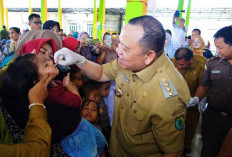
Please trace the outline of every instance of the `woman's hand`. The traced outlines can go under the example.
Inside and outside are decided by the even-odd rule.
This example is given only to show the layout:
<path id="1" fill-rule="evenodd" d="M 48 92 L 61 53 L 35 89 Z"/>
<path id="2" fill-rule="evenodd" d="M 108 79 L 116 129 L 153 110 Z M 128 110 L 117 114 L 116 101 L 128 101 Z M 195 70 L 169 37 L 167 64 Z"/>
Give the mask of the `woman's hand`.
<path id="1" fill-rule="evenodd" d="M 54 77 L 51 75 L 46 74 L 46 75 L 42 77 L 40 81 L 33 87 L 29 90 L 28 95 L 28 97 L 30 104 L 35 103 L 39 103 L 44 104 L 45 99 L 46 100 L 48 93 L 47 88 L 48 84 L 52 81 Z"/>

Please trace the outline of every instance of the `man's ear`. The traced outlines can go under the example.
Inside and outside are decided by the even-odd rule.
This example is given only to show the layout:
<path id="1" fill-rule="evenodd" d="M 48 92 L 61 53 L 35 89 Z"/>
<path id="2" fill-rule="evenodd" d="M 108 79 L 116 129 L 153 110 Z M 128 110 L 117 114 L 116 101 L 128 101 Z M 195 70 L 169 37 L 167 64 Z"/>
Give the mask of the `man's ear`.
<path id="1" fill-rule="evenodd" d="M 150 50 L 146 53 L 145 58 L 145 65 L 148 65 L 152 63 L 157 57 L 155 51 L 151 50 Z"/>

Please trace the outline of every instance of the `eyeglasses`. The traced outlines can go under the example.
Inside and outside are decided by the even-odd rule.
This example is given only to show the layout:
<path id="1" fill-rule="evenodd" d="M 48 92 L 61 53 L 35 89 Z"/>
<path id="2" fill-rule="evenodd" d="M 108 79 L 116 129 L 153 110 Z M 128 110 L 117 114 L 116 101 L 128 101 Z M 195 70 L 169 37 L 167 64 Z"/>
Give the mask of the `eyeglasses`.
<path id="1" fill-rule="evenodd" d="M 87 37 L 86 39 L 83 35 L 82 37 L 81 35 L 80 40 L 85 40 L 90 38 Z"/>
<path id="2" fill-rule="evenodd" d="M 37 24 L 35 25 L 42 24 L 42 21 L 32 21 L 32 23 Z"/>

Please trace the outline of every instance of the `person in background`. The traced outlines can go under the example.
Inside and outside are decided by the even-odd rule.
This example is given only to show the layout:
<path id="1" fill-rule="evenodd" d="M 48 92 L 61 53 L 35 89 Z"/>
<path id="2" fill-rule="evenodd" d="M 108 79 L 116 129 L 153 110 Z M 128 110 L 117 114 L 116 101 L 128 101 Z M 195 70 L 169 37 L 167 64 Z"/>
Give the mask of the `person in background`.
<path id="1" fill-rule="evenodd" d="M 172 42 L 171 36 L 168 34 L 170 33 L 166 33 L 166 37 L 164 47 L 165 54 L 171 59 L 174 57 L 175 53 Z"/>
<path id="2" fill-rule="evenodd" d="M 205 45 L 203 49 L 204 51 L 204 55 L 203 53 L 204 57 L 206 57 L 207 59 L 213 57 L 214 56 L 210 50 L 210 47 L 205 47 Z M 193 43 L 193 37 L 194 39 L 197 35 L 200 36 L 201 36 L 201 30 L 197 28 L 193 29 L 192 32 L 191 40 Z M 205 42 L 203 40 L 202 38 L 202 42 Z"/>
<path id="3" fill-rule="evenodd" d="M 9 35 L 12 42 L 11 41 L 12 45 L 10 51 L 11 52 L 16 50 L 18 43 L 19 37 L 21 34 L 20 29 L 17 27 L 11 27 L 9 30 Z"/>
<path id="4" fill-rule="evenodd" d="M 29 15 L 28 19 L 29 23 L 29 25 L 31 28 L 31 30 L 36 29 L 41 29 L 42 23 L 41 19 L 39 14 L 31 13 L 33 14 Z"/>
<path id="5" fill-rule="evenodd" d="M 97 63 L 99 62 L 99 58 L 98 58 L 101 53 L 101 46 L 99 42 L 98 42 L 94 45 L 87 45 L 87 39 L 89 39 L 89 34 L 86 32 L 81 32 L 78 37 L 78 39 L 80 42 L 80 55 L 84 56 L 85 58 L 89 60 Z"/>
<path id="6" fill-rule="evenodd" d="M 185 27 L 185 19 L 181 18 L 181 19 L 179 18 L 180 14 L 179 11 L 176 11 L 173 17 L 173 36 L 172 36 L 174 51 L 176 51 L 180 46 L 184 46 L 185 41 L 185 37 L 188 29 L 186 25 Z M 178 20 L 178 24 L 176 23 Z"/>
<path id="7" fill-rule="evenodd" d="M 202 80 L 201 84 L 198 88 L 194 97 L 190 99 L 191 101 L 190 103 L 192 106 L 198 104 L 203 97 L 207 96 L 208 108 L 203 112 L 202 119 L 202 137 L 203 145 L 201 155 L 203 157 L 216 157 L 219 151 L 221 146 L 232 126 L 232 106 L 231 108 L 232 100 L 231 96 L 232 92 L 232 45 L 232 26 L 226 26 L 217 31 L 214 35 L 214 42 L 216 49 L 217 57 L 210 58 L 205 66 L 205 71 Z"/>
<path id="8" fill-rule="evenodd" d="M 64 33 L 62 28 L 61 30 L 60 28 L 59 37 L 62 41 L 64 38 L 63 37 Z"/>
<path id="9" fill-rule="evenodd" d="M 14 54 L 18 44 L 19 37 L 21 33 L 20 34 L 20 29 L 17 27 L 11 27 L 9 30 L 9 34 L 11 41 L 6 43 L 4 46 L 3 51 L 3 55 L 2 55 L 0 63 L 1 63 L 0 68 L 3 68 L 5 65 L 6 64 L 10 61 Z"/>
<path id="10" fill-rule="evenodd" d="M 45 108 L 44 102 L 46 99 L 48 94 L 47 89 L 47 87 L 50 82 L 53 78 L 51 75 L 45 75 L 36 85 L 29 90 L 28 94 L 29 104 L 30 102 L 29 109 L 29 116 L 27 124 L 24 130 L 24 137 L 21 143 L 11 145 L 1 144 L 0 142 L 0 152 L 1 156 L 7 157 L 24 156 L 28 156 L 29 153 L 31 157 L 32 156 L 39 156 L 48 157 L 50 156 L 51 140 L 51 129 L 47 121 L 46 106 Z"/>
<path id="11" fill-rule="evenodd" d="M 117 59 L 116 46 L 114 40 L 118 40 L 117 39 L 113 39 L 110 33 L 108 32 L 107 32 L 103 34 L 102 39 L 101 54 L 99 57 L 99 62 L 97 63 L 102 64 L 107 63 L 112 60 Z"/>
<path id="12" fill-rule="evenodd" d="M 64 58 L 58 64 L 67 65 L 76 64 L 89 78 L 101 82 L 105 82 L 111 80 L 116 80 L 114 120 L 111 133 L 110 146 L 110 154 L 115 157 L 130 156 L 181 156 L 184 145 L 184 126 L 186 107 L 190 97 L 188 86 L 182 76 L 176 70 L 174 66 L 169 59 L 163 52 L 165 39 L 165 32 L 163 26 L 158 20 L 151 16 L 140 16 L 130 20 L 128 24 L 124 26 L 120 35 L 120 43 L 116 50 L 119 57 L 111 63 L 100 65 L 85 59 L 84 57 L 65 48 L 64 48 L 55 53 L 55 60 L 56 62 L 61 54 Z"/>
<path id="13" fill-rule="evenodd" d="M 192 39 L 191 41 L 192 37 L 189 35 L 187 38 L 187 44 L 188 48 L 192 43 Z"/>
<path id="14" fill-rule="evenodd" d="M 196 28 L 192 30 L 192 34 L 191 38 L 193 39 L 196 35 L 201 35 L 201 30 L 197 28 Z"/>
<path id="15" fill-rule="evenodd" d="M 3 39 L 8 40 L 9 38 L 9 32 L 7 30 L 5 25 L 3 25 L 2 28 L 1 33 L 0 31 L 1 40 L 5 40 Z"/>
<path id="16" fill-rule="evenodd" d="M 57 33 L 57 36 L 61 35 L 59 34 L 60 30 L 60 26 L 58 22 L 51 20 L 46 21 L 43 25 L 43 28 L 41 29 L 45 30 L 48 29 L 46 30 L 50 30 L 53 31 L 56 35 Z"/>
<path id="17" fill-rule="evenodd" d="M 164 31 L 169 34 L 172 39 L 172 34 L 171 30 L 167 29 Z"/>
<path id="18" fill-rule="evenodd" d="M 192 40 L 192 44 L 190 45 L 190 49 L 192 50 L 194 54 L 197 54 L 203 56 L 208 59 L 212 57 L 213 57 L 213 56 L 210 50 L 205 49 L 205 44 L 201 36 L 200 35 L 196 35 Z"/>
<path id="19" fill-rule="evenodd" d="M 73 51 L 74 52 L 78 53 L 79 55 L 80 53 L 80 41 L 79 41 L 76 39 L 72 37 L 66 37 L 66 38 L 62 40 L 62 46 L 67 48 Z"/>
<path id="20" fill-rule="evenodd" d="M 177 49 L 177 50 L 173 59 L 172 57 L 172 61 L 174 65 L 187 82 L 190 92 L 191 96 L 193 97 L 196 93 L 196 91 L 201 82 L 203 75 L 204 71 L 204 67 L 207 60 L 202 56 L 194 54 L 193 53 L 189 48 L 184 47 Z M 186 115 L 185 128 L 185 132 L 184 147 L 183 156 L 185 156 L 189 153 L 191 152 L 192 141 L 195 134 L 196 129 L 199 119 L 200 114 L 198 108 L 197 104 L 196 106 L 188 106 Z"/>

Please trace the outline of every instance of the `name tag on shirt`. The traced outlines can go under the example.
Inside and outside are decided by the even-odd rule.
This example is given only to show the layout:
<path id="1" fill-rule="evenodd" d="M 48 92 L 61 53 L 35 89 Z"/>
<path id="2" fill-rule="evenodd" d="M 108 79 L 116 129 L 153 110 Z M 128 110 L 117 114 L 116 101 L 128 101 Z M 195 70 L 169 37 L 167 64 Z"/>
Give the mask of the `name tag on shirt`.
<path id="1" fill-rule="evenodd" d="M 129 84 L 130 80 L 126 77 L 126 75 L 122 73 L 121 75 L 125 81 Z"/>
<path id="2" fill-rule="evenodd" d="M 212 74 L 216 74 L 221 73 L 221 70 L 216 70 L 212 71 Z"/>

